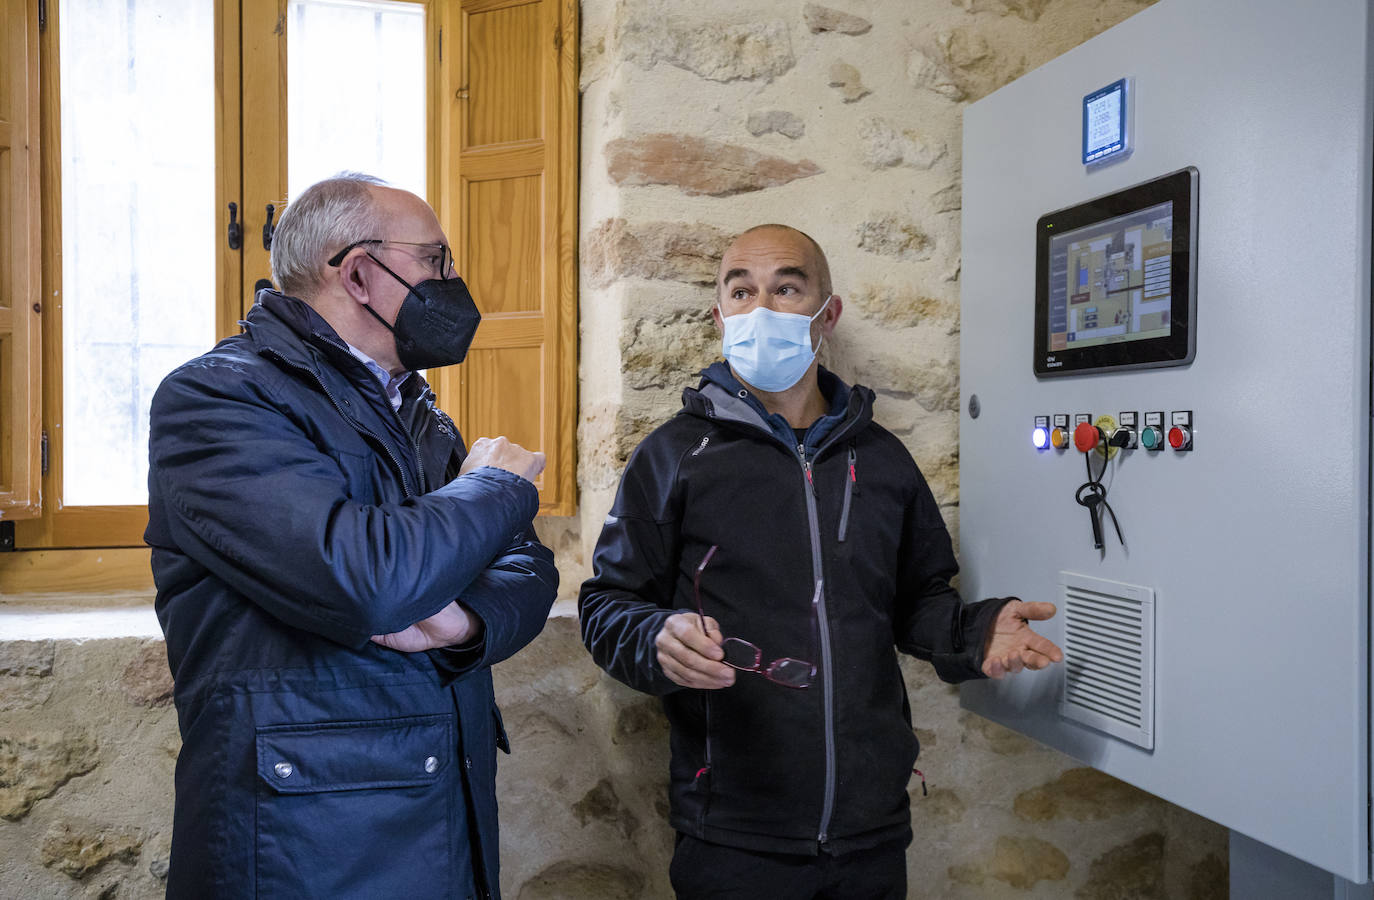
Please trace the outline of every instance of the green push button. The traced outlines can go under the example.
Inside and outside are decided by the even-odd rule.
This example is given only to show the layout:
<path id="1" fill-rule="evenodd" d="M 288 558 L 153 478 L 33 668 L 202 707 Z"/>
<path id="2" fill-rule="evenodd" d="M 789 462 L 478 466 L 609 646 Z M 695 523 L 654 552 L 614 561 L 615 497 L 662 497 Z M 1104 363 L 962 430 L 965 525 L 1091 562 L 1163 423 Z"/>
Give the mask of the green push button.
<path id="1" fill-rule="evenodd" d="M 1160 449 L 1162 439 L 1162 435 L 1159 428 L 1152 426 L 1147 426 L 1142 431 L 1140 437 L 1140 443 L 1143 448 L 1147 450 L 1156 450 Z"/>

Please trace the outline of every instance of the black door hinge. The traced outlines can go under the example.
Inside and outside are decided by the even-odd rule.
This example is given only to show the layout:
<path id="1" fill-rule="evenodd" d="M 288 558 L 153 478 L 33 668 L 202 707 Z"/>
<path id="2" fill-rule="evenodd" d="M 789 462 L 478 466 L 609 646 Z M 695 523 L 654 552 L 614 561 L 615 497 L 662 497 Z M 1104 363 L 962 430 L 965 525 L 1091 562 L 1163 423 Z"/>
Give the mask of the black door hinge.
<path id="1" fill-rule="evenodd" d="M 45 31 L 47 22 L 47 0 L 38 0 L 38 25 L 40 33 Z"/>
<path id="2" fill-rule="evenodd" d="M 49 473 L 49 441 L 47 432 L 44 429 L 41 433 L 40 444 L 40 475 L 46 477 Z"/>
<path id="3" fill-rule="evenodd" d="M 15 550 L 15 527 L 13 521 L 0 521 L 0 552 L 11 552 Z"/>

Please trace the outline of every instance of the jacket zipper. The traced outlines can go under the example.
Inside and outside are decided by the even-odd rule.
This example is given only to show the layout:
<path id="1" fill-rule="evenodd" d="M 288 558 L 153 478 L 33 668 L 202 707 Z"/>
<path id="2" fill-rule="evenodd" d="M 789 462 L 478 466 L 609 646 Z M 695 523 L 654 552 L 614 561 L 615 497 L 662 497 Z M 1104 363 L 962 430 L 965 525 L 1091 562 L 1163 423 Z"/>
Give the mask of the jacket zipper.
<path id="1" fill-rule="evenodd" d="M 414 496 L 405 470 L 393 452 L 390 444 L 366 427 L 347 411 L 344 406 L 324 382 L 313 370 L 290 361 L 271 348 L 264 348 L 263 353 L 272 357 L 282 364 L 307 375 L 320 387 L 342 417 L 353 424 L 359 431 L 376 441 L 386 452 L 401 479 L 404 493 L 407 498 Z"/>
<path id="2" fill-rule="evenodd" d="M 848 518 L 849 520 L 853 488 L 856 481 L 856 452 L 852 442 L 848 451 L 848 479 L 846 480 L 838 532 L 838 542 L 846 541 Z"/>
<path id="3" fill-rule="evenodd" d="M 426 482 L 423 464 L 423 458 L 418 440 L 413 440 L 412 445 L 415 452 L 416 462 L 421 491 L 425 490 Z"/>
<path id="4" fill-rule="evenodd" d="M 426 479 L 419 439 L 417 436 L 411 436 L 411 446 L 414 451 L 419 483 L 418 490 L 423 493 L 426 489 Z M 393 409 L 393 414 L 400 425 L 402 432 L 409 434 L 409 430 L 400 416 L 399 410 Z M 391 404 L 388 398 L 388 407 Z"/>
<path id="5" fill-rule="evenodd" d="M 825 765 L 825 784 L 822 813 L 817 840 L 822 845 L 827 842 L 829 824 L 833 813 L 836 775 L 834 717 L 833 669 L 825 596 L 821 543 L 817 508 L 811 463 L 806 459 L 804 445 L 799 443 L 796 448 L 805 481 L 804 488 L 811 542 L 815 591 L 813 601 L 820 639 L 822 678 L 824 686 L 824 725 L 826 760 Z"/>

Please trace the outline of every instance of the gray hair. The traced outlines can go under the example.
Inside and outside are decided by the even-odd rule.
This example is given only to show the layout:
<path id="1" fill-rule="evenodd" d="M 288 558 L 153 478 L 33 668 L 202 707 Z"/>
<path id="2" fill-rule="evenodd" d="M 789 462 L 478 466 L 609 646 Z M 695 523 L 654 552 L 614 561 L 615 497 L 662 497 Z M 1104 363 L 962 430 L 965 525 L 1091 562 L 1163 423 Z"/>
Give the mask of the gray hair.
<path id="1" fill-rule="evenodd" d="M 323 269 L 329 257 L 353 242 L 376 237 L 377 220 L 370 186 L 388 184 L 380 178 L 357 172 L 345 171 L 311 185 L 288 204 L 273 232 L 270 254 L 272 276 L 277 286 L 283 293 L 309 300 L 323 282 Z"/>

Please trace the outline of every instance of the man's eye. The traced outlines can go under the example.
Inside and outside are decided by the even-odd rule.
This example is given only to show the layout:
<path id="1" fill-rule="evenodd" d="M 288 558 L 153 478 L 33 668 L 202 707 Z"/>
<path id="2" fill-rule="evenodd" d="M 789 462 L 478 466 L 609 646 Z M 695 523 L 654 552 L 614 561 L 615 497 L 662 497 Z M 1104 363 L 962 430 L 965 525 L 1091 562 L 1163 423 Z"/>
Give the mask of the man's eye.
<path id="1" fill-rule="evenodd" d="M 747 298 L 747 292 L 742 289 L 737 289 L 730 294 L 731 298 L 737 300 L 742 300 Z"/>

